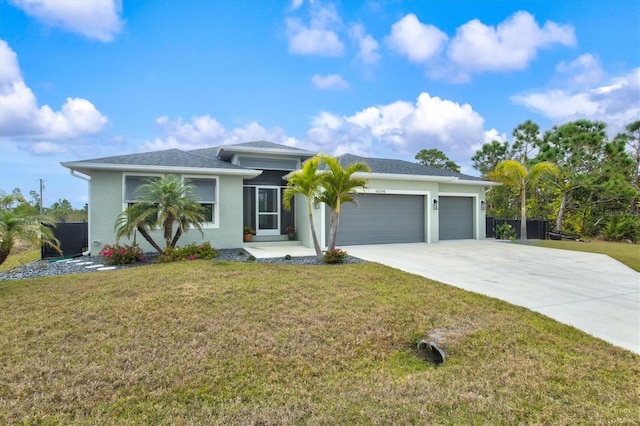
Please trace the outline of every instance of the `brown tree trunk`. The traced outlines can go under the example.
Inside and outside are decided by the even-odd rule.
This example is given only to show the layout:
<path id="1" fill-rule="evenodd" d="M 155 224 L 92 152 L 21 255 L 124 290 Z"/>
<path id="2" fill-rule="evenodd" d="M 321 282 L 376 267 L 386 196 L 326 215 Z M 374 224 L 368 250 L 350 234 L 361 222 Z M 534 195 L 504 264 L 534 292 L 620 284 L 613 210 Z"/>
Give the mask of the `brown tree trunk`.
<path id="1" fill-rule="evenodd" d="M 520 236 L 520 240 L 527 240 L 527 217 L 526 194 L 526 185 L 523 181 L 521 193 L 521 213 Z"/>
<path id="2" fill-rule="evenodd" d="M 556 225 L 556 229 L 558 232 L 562 232 L 562 228 L 563 218 L 566 207 L 567 199 L 567 195 L 563 193 L 561 200 L 561 202 L 557 217 Z"/>
<path id="3" fill-rule="evenodd" d="M 0 247 L 0 265 L 3 264 L 9 255 L 10 253 L 10 249 L 8 250 L 4 248 Z"/>
<path id="4" fill-rule="evenodd" d="M 151 244 L 153 248 L 155 248 L 161 255 L 164 251 L 160 247 L 153 239 L 150 235 L 143 227 L 139 226 L 138 225 L 138 230 L 145 239 L 145 240 Z"/>
<path id="5" fill-rule="evenodd" d="M 311 202 L 308 198 L 308 214 L 310 225 L 313 243 L 314 243 L 314 247 L 318 260 L 323 261 L 323 254 L 321 249 L 320 248 L 316 233 L 314 224 L 313 220 L 312 207 Z"/>

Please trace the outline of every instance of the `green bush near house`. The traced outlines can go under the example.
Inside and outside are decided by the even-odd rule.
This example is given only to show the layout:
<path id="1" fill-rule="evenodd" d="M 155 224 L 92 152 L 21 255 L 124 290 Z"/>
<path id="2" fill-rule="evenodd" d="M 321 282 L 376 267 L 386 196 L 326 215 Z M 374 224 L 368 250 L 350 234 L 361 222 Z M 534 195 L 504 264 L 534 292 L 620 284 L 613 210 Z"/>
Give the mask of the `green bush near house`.
<path id="1" fill-rule="evenodd" d="M 124 265 L 144 261 L 144 253 L 138 245 L 125 245 L 115 244 L 113 245 L 106 245 L 100 250 L 99 254 L 105 259 L 105 263 L 109 265 Z"/>
<path id="2" fill-rule="evenodd" d="M 335 249 L 327 250 L 323 252 L 323 259 L 325 263 L 330 264 L 335 264 L 344 263 L 348 255 L 346 251 L 337 248 Z"/>
<path id="3" fill-rule="evenodd" d="M 511 225 L 507 223 L 503 223 L 496 228 L 495 233 L 496 235 L 499 239 L 508 240 L 514 239 L 516 235 L 516 231 L 515 230 Z"/>
<path id="4" fill-rule="evenodd" d="M 197 245 L 193 243 L 186 246 L 174 248 L 167 248 L 164 254 L 159 256 L 158 261 L 162 263 L 186 260 L 196 260 L 201 259 L 206 260 L 215 258 L 218 254 L 217 250 L 211 247 L 209 242 L 202 243 L 204 244 Z"/>

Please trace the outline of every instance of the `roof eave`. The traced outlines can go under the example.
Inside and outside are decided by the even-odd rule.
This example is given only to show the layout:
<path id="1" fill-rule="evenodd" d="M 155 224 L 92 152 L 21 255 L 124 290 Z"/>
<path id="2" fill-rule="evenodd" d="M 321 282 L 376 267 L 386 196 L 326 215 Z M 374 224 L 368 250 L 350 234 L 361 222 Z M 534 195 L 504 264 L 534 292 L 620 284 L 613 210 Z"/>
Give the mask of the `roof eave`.
<path id="1" fill-rule="evenodd" d="M 355 172 L 354 176 L 367 178 L 380 179 L 392 180 L 411 181 L 417 181 L 438 182 L 442 183 L 457 182 L 459 179 L 456 177 L 446 176 L 424 175 L 406 174 L 386 173 L 370 172 L 372 173 L 362 172 Z"/>
<path id="2" fill-rule="evenodd" d="M 251 154 L 267 155 L 271 154 L 272 155 L 296 157 L 312 157 L 318 154 L 316 153 L 303 150 L 294 150 L 282 149 L 266 148 L 252 147 L 220 146 L 218 153 L 219 158 L 231 158 L 225 156 L 224 153 L 227 152 L 231 153 L 231 156 L 236 153 Z"/>
<path id="3" fill-rule="evenodd" d="M 260 175 L 263 171 L 252 169 L 235 169 L 172 166 L 131 165 L 113 164 L 106 164 L 79 162 L 62 162 L 61 165 L 72 170 L 75 170 L 84 174 L 89 174 L 89 172 L 94 170 L 99 171 L 115 171 L 138 172 L 163 173 L 183 173 L 217 175 L 224 175 L 239 176 L 247 178 L 253 178 Z"/>
<path id="4" fill-rule="evenodd" d="M 355 176 L 367 178 L 409 181 L 419 181 L 443 183 L 454 183 L 463 185 L 480 186 L 498 186 L 502 184 L 483 180 L 468 180 L 455 176 L 420 175 L 412 174 L 377 173 L 375 172 L 370 173 L 358 172 L 353 175 Z"/>

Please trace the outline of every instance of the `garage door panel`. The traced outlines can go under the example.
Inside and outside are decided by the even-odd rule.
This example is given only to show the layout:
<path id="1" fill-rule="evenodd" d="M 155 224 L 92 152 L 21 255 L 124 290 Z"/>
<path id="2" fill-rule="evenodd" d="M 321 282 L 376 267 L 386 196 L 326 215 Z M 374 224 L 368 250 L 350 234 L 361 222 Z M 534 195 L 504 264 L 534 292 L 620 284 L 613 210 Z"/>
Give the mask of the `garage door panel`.
<path id="1" fill-rule="evenodd" d="M 424 241 L 424 196 L 385 194 L 359 194 L 358 199 L 358 206 L 348 203 L 342 206 L 337 244 L 342 245 L 378 244 L 418 242 Z M 329 227 L 328 218 L 327 220 L 327 237 Z M 326 217 L 329 218 L 329 210 Z"/>
<path id="2" fill-rule="evenodd" d="M 459 197 L 439 196 L 439 240 L 474 239 L 473 226 L 473 197 Z"/>

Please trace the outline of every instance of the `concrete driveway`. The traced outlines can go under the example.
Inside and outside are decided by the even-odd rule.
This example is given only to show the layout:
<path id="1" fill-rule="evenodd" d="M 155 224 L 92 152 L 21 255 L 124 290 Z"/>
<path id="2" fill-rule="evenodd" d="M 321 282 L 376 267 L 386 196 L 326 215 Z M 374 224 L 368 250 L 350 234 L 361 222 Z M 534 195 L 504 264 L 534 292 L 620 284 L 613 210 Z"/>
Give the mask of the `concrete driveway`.
<path id="1" fill-rule="evenodd" d="M 605 255 L 545 248 L 493 240 L 465 240 L 440 242 L 435 244 L 400 244 L 341 247 L 354 256 L 379 263 L 528 308 L 626 349 L 640 354 L 640 274 Z"/>

